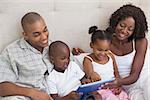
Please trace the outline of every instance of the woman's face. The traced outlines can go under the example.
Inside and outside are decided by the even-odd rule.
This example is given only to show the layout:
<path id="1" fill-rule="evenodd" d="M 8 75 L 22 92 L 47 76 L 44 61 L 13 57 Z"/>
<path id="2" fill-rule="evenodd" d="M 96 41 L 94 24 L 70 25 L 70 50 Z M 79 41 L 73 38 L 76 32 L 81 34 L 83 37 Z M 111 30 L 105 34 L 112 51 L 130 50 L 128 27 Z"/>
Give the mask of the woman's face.
<path id="1" fill-rule="evenodd" d="M 127 17 L 129 18 L 126 18 L 118 23 L 116 27 L 115 34 L 116 32 L 116 37 L 120 40 L 125 40 L 129 38 L 133 33 L 135 28 L 135 20 L 131 17 Z"/>

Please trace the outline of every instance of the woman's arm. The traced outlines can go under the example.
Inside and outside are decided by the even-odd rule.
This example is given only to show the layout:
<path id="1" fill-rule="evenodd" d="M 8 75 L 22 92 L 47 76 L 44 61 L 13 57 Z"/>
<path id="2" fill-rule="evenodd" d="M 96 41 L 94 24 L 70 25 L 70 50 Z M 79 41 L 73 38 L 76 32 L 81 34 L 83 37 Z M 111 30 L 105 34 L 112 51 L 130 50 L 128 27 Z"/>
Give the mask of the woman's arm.
<path id="1" fill-rule="evenodd" d="M 147 39 L 145 38 L 141 38 L 143 39 L 136 40 L 135 43 L 135 49 L 136 51 L 132 65 L 130 75 L 129 76 L 124 78 L 120 80 L 119 79 L 119 84 L 126 85 L 132 84 L 133 83 L 137 81 L 138 79 L 144 64 L 145 57 L 147 49 L 148 43 Z"/>

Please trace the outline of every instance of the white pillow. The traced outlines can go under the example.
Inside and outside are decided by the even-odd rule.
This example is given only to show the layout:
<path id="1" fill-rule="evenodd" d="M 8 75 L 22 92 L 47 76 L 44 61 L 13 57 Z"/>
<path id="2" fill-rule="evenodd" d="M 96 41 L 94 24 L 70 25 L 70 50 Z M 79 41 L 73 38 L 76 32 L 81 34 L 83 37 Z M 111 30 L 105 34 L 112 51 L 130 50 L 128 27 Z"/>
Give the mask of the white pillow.
<path id="1" fill-rule="evenodd" d="M 83 70 L 83 61 L 85 56 L 91 54 L 89 53 L 82 53 L 79 55 L 74 55 L 74 59 L 77 64 L 79 65 L 82 70 Z"/>

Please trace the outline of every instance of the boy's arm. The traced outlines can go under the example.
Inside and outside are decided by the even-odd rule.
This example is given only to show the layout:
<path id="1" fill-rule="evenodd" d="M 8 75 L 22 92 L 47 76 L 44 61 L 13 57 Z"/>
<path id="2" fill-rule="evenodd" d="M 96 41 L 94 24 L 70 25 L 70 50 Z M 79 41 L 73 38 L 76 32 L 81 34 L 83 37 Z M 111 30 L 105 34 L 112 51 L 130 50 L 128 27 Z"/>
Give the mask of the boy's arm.
<path id="1" fill-rule="evenodd" d="M 55 100 L 78 100 L 79 94 L 73 91 L 67 95 L 63 97 L 58 96 L 58 94 L 51 94 L 52 98 Z"/>
<path id="2" fill-rule="evenodd" d="M 16 95 L 28 97 L 35 100 L 52 100 L 52 98 L 46 93 L 45 93 L 33 88 L 30 88 L 18 86 L 12 83 L 8 82 L 4 82 L 0 83 L 0 96 L 16 96 Z"/>

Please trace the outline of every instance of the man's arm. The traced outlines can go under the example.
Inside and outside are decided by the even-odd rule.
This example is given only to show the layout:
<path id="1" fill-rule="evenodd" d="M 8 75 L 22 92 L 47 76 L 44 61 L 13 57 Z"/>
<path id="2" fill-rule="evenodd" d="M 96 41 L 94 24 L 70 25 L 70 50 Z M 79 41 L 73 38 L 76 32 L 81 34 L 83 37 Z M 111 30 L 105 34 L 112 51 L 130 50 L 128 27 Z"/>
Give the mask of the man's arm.
<path id="1" fill-rule="evenodd" d="M 12 83 L 8 82 L 3 82 L 1 83 L 0 84 L 0 96 L 16 96 L 16 95 L 28 97 L 34 100 L 52 100 L 50 96 L 48 94 L 33 88 L 30 88 L 18 86 Z"/>

